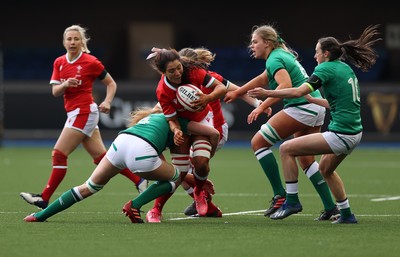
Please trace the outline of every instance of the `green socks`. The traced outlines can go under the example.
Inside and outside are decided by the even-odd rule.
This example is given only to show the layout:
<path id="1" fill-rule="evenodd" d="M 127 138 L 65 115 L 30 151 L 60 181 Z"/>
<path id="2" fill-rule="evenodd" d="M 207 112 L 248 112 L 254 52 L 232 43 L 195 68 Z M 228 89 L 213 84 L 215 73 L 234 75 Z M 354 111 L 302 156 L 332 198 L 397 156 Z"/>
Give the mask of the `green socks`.
<path id="1" fill-rule="evenodd" d="M 258 160 L 265 174 L 269 180 L 270 184 L 271 184 L 274 195 L 276 195 L 285 196 L 286 194 L 285 188 L 283 186 L 281 179 L 277 162 L 272 152 L 269 148 L 264 148 L 260 149 L 255 153 Z"/>
<path id="2" fill-rule="evenodd" d="M 172 186 L 170 182 L 166 181 L 157 181 L 153 183 L 145 190 L 145 191 L 140 194 L 134 199 L 132 201 L 132 206 L 139 209 L 144 205 L 157 198 L 160 196 L 171 192 L 172 188 Z"/>
<path id="3" fill-rule="evenodd" d="M 45 209 L 41 211 L 34 214 L 35 217 L 40 221 L 44 221 L 48 218 L 68 208 L 77 202 L 81 200 L 82 200 L 80 195 L 78 196 L 74 191 L 74 189 L 70 189 L 62 194 L 61 196 L 54 201 Z"/>
<path id="4" fill-rule="evenodd" d="M 319 171 L 319 165 L 315 160 L 309 167 L 304 170 L 305 173 L 313 185 L 320 197 L 322 201 L 324 206 L 324 210 L 329 211 L 327 210 L 331 210 L 336 207 L 336 205 L 333 199 L 329 188 L 321 173 Z"/>

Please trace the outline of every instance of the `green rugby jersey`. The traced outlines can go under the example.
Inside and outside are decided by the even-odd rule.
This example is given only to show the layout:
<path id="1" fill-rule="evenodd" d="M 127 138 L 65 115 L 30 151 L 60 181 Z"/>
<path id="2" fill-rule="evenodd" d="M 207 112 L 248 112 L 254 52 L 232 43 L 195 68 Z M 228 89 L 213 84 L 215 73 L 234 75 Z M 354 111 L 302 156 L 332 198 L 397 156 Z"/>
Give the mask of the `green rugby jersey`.
<path id="1" fill-rule="evenodd" d="M 308 75 L 302 65 L 297 61 L 295 56 L 291 53 L 281 48 L 275 48 L 270 54 L 265 64 L 269 82 L 269 88 L 274 91 L 278 85 L 274 78 L 277 71 L 284 68 L 288 72 L 292 82 L 292 87 L 299 87 L 308 79 Z M 308 101 L 303 97 L 298 98 L 286 98 L 283 100 L 284 108 L 304 104 L 308 104 Z M 322 98 L 321 93 L 317 90 L 313 92 L 312 91 L 311 95 L 316 98 Z"/>
<path id="2" fill-rule="evenodd" d="M 352 68 L 347 64 L 339 60 L 324 62 L 315 67 L 314 73 L 321 80 L 325 98 L 326 98 L 329 103 L 330 107 L 331 120 L 328 126 L 328 130 L 340 133 L 349 134 L 356 134 L 362 131 L 363 127 L 362 126 L 360 110 L 360 90 L 358 80 Z"/>
<path id="3" fill-rule="evenodd" d="M 141 119 L 138 123 L 131 127 L 119 132 L 120 133 L 130 134 L 135 135 L 150 143 L 157 151 L 160 155 L 167 147 L 174 145 L 173 138 L 174 134 L 170 130 L 168 122 L 163 113 L 158 113 L 156 114 L 151 114 Z M 183 134 L 188 134 L 187 127 L 189 120 L 178 118 Z"/>

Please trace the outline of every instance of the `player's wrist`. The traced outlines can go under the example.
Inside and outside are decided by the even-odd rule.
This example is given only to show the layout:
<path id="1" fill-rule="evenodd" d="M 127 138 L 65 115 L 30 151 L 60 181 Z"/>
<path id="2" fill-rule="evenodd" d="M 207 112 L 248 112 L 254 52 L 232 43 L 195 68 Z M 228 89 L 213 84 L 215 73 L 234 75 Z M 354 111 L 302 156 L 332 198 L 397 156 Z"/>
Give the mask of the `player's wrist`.
<path id="1" fill-rule="evenodd" d="M 262 103 L 262 101 L 263 100 L 255 99 L 255 103 L 254 101 L 253 105 L 255 108 L 259 107 Z"/>

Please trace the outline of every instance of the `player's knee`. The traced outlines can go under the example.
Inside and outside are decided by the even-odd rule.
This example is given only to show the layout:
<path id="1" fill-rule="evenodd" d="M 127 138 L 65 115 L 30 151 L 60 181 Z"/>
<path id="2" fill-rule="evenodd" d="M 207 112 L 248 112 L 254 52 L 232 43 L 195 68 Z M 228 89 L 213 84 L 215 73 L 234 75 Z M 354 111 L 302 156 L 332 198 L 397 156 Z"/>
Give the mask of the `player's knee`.
<path id="1" fill-rule="evenodd" d="M 262 125 L 259 131 L 260 135 L 272 146 L 273 145 L 277 142 L 282 140 L 282 139 L 278 134 L 276 130 L 268 123 Z"/>
<path id="2" fill-rule="evenodd" d="M 261 148 L 259 141 L 256 137 L 253 137 L 251 140 L 251 144 L 253 151 L 255 151 L 259 149 L 260 148 Z"/>
<path id="3" fill-rule="evenodd" d="M 94 183 L 91 179 L 90 177 L 86 182 L 86 185 L 89 191 L 93 194 L 94 194 L 101 190 L 102 188 L 103 190 L 104 185 L 101 185 Z"/>
<path id="4" fill-rule="evenodd" d="M 289 154 L 290 150 L 290 143 L 287 142 L 289 141 L 286 141 L 282 143 L 279 148 L 280 155 L 283 156 Z"/>
<path id="5" fill-rule="evenodd" d="M 93 159 L 93 163 L 97 165 L 99 164 L 102 159 L 105 155 L 107 153 L 104 153 L 98 157 Z"/>
<path id="6" fill-rule="evenodd" d="M 55 166 L 67 166 L 67 158 L 68 158 L 65 154 L 60 151 L 56 149 L 53 149 L 52 154 L 52 165 Z"/>
<path id="7" fill-rule="evenodd" d="M 193 164 L 195 169 L 194 170 L 193 175 L 194 173 L 201 174 L 208 174 L 209 170 L 209 158 L 199 157 L 197 157 L 193 159 Z"/>
<path id="8" fill-rule="evenodd" d="M 209 142 L 205 140 L 197 140 L 193 142 L 193 158 L 200 157 L 204 157 L 210 159 L 211 155 L 211 152 L 212 148 L 210 142 Z"/>
<path id="9" fill-rule="evenodd" d="M 179 154 L 171 153 L 171 157 L 173 166 L 179 169 L 180 172 L 188 172 L 190 163 L 189 155 L 187 154 Z"/>
<path id="10" fill-rule="evenodd" d="M 334 174 L 334 170 L 331 169 L 331 167 L 323 162 L 324 163 L 319 163 L 319 170 L 321 174 L 324 178 L 328 178 Z"/>
<path id="11" fill-rule="evenodd" d="M 208 173 L 209 171 L 209 160 L 211 156 L 211 146 L 209 142 L 205 140 L 198 140 L 193 143 L 193 157 L 192 159 L 193 165 L 197 173 L 201 174 Z"/>
<path id="12" fill-rule="evenodd" d="M 171 193 L 175 192 L 176 188 L 178 187 L 181 182 L 180 175 L 181 173 L 178 168 L 174 167 L 174 171 L 175 171 L 173 176 L 170 181 L 169 181 L 172 187 L 171 192 Z"/>

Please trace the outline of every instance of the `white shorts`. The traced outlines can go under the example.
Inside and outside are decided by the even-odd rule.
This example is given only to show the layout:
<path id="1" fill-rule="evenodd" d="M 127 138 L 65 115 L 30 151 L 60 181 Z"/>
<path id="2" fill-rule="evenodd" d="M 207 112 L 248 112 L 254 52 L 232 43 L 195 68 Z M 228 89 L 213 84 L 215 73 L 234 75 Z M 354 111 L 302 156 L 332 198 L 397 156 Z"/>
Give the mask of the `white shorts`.
<path id="1" fill-rule="evenodd" d="M 99 114 L 98 107 L 96 103 L 92 103 L 90 106 L 90 113 L 88 113 L 84 114 L 80 113 L 80 108 L 78 108 L 74 110 L 67 113 L 67 119 L 65 124 L 64 127 L 71 128 L 75 129 L 90 137 L 92 136 L 93 132 L 98 126 L 99 118 Z"/>
<path id="2" fill-rule="evenodd" d="M 199 123 L 212 127 L 214 127 L 213 123 L 214 124 L 213 120 L 214 116 L 212 112 L 213 111 L 209 111 L 207 114 Z"/>
<path id="3" fill-rule="evenodd" d="M 227 142 L 228 138 L 228 132 L 229 126 L 226 122 L 221 126 L 222 130 L 222 135 L 220 136 L 221 138 L 219 142 L 216 150 L 218 150 Z M 200 123 L 209 126 L 214 127 L 213 122 L 213 117 L 214 117 L 212 112 L 209 112 L 206 116 Z M 191 153 L 192 155 L 192 152 Z"/>
<path id="4" fill-rule="evenodd" d="M 152 171 L 158 168 L 163 163 L 159 156 L 157 152 L 149 143 L 142 139 L 133 135 L 127 134 L 119 134 L 113 142 L 108 150 L 106 154 L 107 159 L 112 163 L 112 165 L 120 169 L 128 168 L 131 172 L 135 173 L 146 172 Z"/>
<path id="5" fill-rule="evenodd" d="M 305 105 L 290 107 L 284 109 L 284 112 L 296 120 L 308 126 L 313 127 L 318 126 L 322 126 L 324 122 L 326 110 L 325 107 L 315 104 L 305 104 Z"/>
<path id="6" fill-rule="evenodd" d="M 332 150 L 336 155 L 345 154 L 347 155 L 351 153 L 360 142 L 362 137 L 362 132 L 358 133 L 359 134 L 353 135 L 339 134 L 334 132 L 328 131 L 322 133 L 323 136 L 326 141 Z"/>

